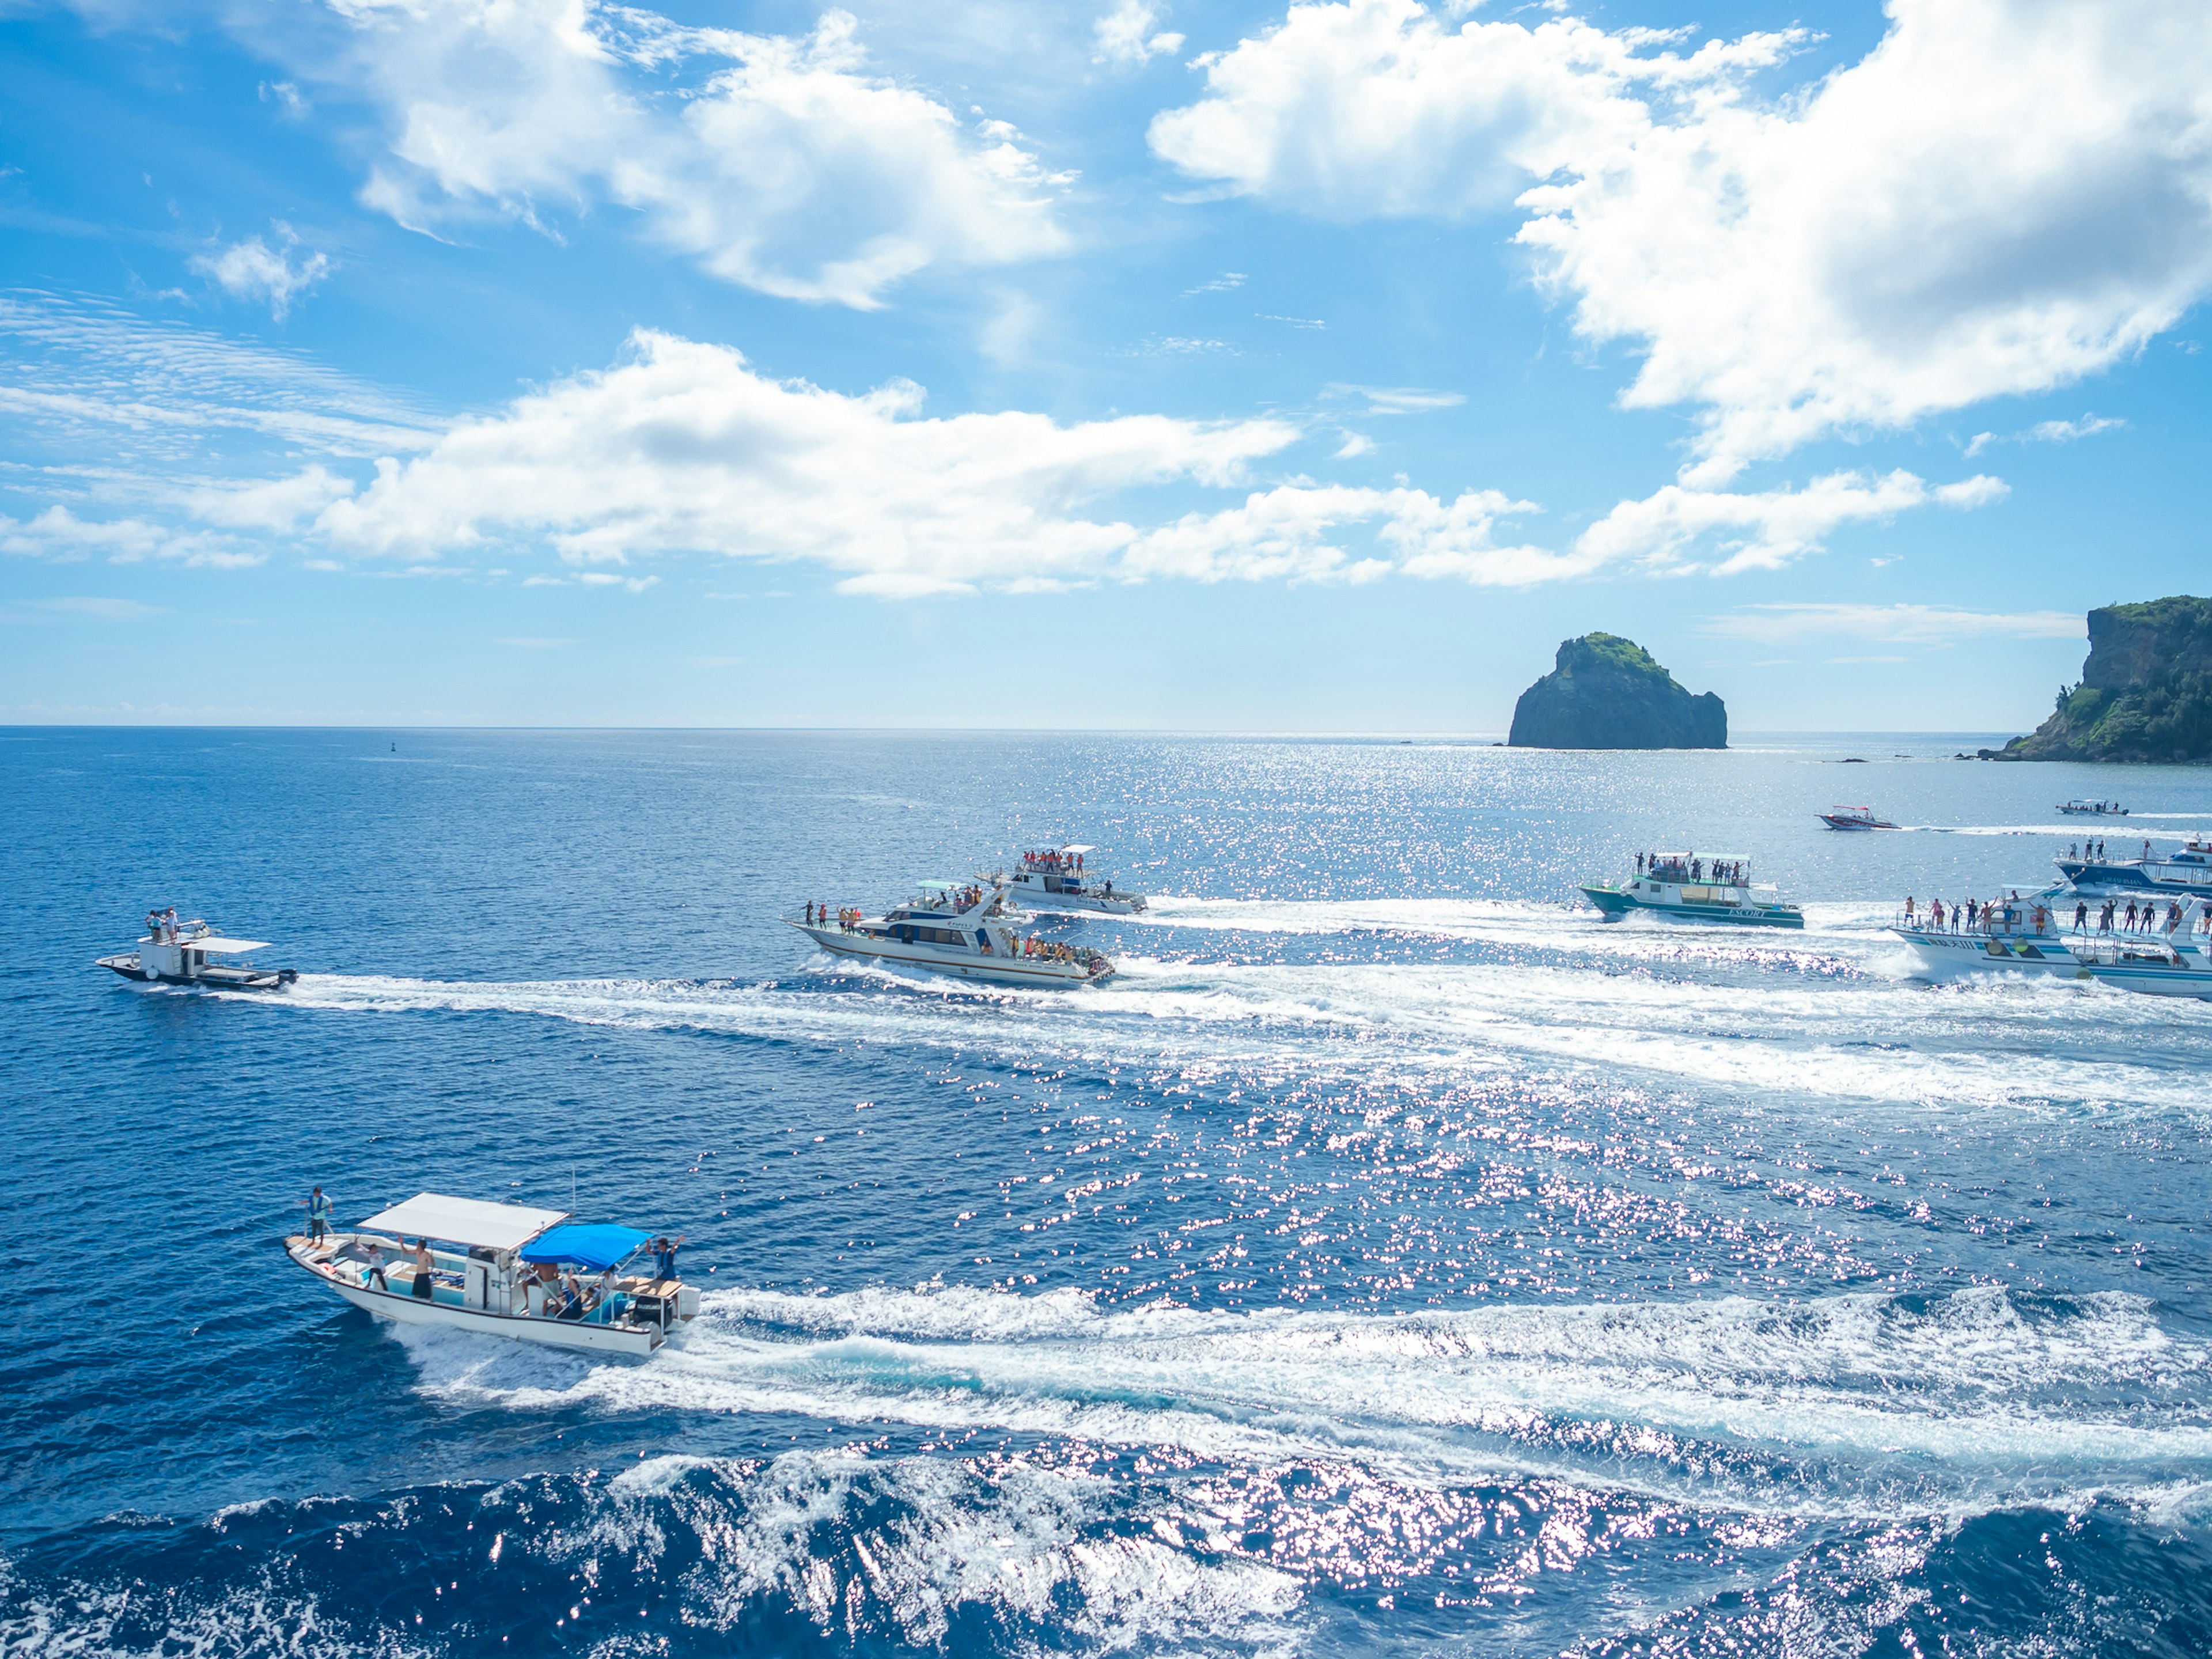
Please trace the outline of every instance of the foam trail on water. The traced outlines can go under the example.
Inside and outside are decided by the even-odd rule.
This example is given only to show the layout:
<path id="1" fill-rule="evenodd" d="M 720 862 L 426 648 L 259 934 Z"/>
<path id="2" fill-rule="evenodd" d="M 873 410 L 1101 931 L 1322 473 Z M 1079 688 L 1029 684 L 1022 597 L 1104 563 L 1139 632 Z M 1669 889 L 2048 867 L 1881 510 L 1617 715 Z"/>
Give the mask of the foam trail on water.
<path id="1" fill-rule="evenodd" d="M 1916 1303 L 1865 1294 L 1799 1307 L 1735 1298 L 1688 1304 L 1502 1307 L 1397 1316 L 1292 1310 L 1228 1315 L 1160 1308 L 1102 1311 L 1073 1291 L 1037 1297 L 965 1290 L 904 1293 L 879 1289 L 816 1298 L 766 1291 L 721 1291 L 685 1340 L 641 1364 L 605 1364 L 443 1332 L 405 1332 L 425 1389 L 534 1408 L 556 1405 L 756 1413 L 1036 1434 L 1119 1445 L 1171 1445 L 1221 1462 L 1346 1460 L 1419 1478 L 1462 1479 L 1504 1471 L 1569 1478 L 1761 1511 L 1863 1516 L 1964 1513 L 2094 1492 L 2163 1490 L 2212 1477 L 2206 1349 L 2166 1330 L 2142 1299 L 2111 1293 L 2044 1307 L 1983 1290 Z"/>

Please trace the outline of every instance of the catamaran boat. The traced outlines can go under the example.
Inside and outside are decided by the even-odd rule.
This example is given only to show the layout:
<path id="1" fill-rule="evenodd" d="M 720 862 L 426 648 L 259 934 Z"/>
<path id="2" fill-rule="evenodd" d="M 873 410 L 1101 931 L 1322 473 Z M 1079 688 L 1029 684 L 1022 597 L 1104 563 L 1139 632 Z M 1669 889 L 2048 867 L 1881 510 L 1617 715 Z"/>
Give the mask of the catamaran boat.
<path id="1" fill-rule="evenodd" d="M 1900 827 L 1893 823 L 1878 818 L 1869 806 L 1835 805 L 1827 812 L 1818 816 L 1829 829 L 1838 830 L 1895 830 Z"/>
<path id="2" fill-rule="evenodd" d="M 280 990 L 298 978 L 295 969 L 263 968 L 247 962 L 210 960 L 224 957 L 240 958 L 273 947 L 267 942 L 221 936 L 204 920 L 163 921 L 149 915 L 149 933 L 137 941 L 136 951 L 98 958 L 95 964 L 138 982 L 192 985 L 233 990 Z"/>
<path id="3" fill-rule="evenodd" d="M 1619 921 L 1632 913 L 1647 912 L 1679 921 L 1802 928 L 1802 912 L 1796 904 L 1755 897 L 1750 881 L 1750 861 L 1744 857 L 1724 854 L 1708 858 L 1685 853 L 1653 854 L 1647 864 L 1640 860 L 1637 877 L 1627 883 L 1583 887 L 1583 890 L 1607 921 Z M 1774 892 L 1771 885 L 1757 890 Z"/>
<path id="4" fill-rule="evenodd" d="M 2103 858 L 2059 857 L 2054 862 L 2070 884 L 2084 891 L 2118 892 L 2124 896 L 2147 890 L 2176 898 L 2212 897 L 2212 842 L 2191 839 L 2181 850 L 2162 857 L 2151 853 L 2149 842 L 2144 842 L 2144 856 L 2138 859 L 2114 860 Z"/>
<path id="5" fill-rule="evenodd" d="M 1932 912 L 1918 913 L 1892 924 L 1887 930 L 1911 945 L 1928 964 L 1943 970 L 1992 969 L 2084 976 L 2078 952 L 2084 936 L 2067 936 L 2056 906 L 2062 890 L 2054 887 L 2022 900 L 2018 896 L 1979 908 L 1972 927 L 1957 930 L 1935 926 Z"/>
<path id="6" fill-rule="evenodd" d="M 1084 869 L 1085 856 L 1096 848 L 1085 844 L 1070 844 L 1055 849 L 1025 853 L 1012 876 L 986 878 L 1004 881 L 1010 896 L 1037 906 L 1122 915 L 1142 913 L 1147 906 L 1144 895 L 1116 890 L 1111 878 L 1102 880 L 1088 877 Z"/>
<path id="7" fill-rule="evenodd" d="M 872 918 L 850 908 L 826 916 L 811 906 L 805 920 L 786 920 L 832 954 L 868 959 L 975 981 L 1037 987 L 1077 985 L 1102 981 L 1115 972 L 1115 963 L 1096 950 L 1017 933 L 1008 900 L 1011 884 L 994 878 L 966 885 L 933 881 L 919 884 L 919 896 Z"/>
<path id="8" fill-rule="evenodd" d="M 2093 800 L 2084 798 L 2075 798 L 2058 805 L 2057 810 L 2063 814 L 2078 816 L 2127 816 L 2129 809 L 2116 800 L 2109 799 Z"/>
<path id="9" fill-rule="evenodd" d="M 380 1317 L 407 1324 L 444 1326 L 563 1347 L 637 1355 L 649 1354 L 699 1312 L 699 1291 L 675 1276 L 675 1248 L 665 1240 L 624 1225 L 572 1224 L 568 1212 L 424 1193 L 369 1218 L 351 1232 L 331 1232 L 320 1241 L 297 1235 L 284 1240 L 288 1257 L 347 1302 Z M 410 1239 L 423 1241 L 433 1264 L 424 1274 Z"/>

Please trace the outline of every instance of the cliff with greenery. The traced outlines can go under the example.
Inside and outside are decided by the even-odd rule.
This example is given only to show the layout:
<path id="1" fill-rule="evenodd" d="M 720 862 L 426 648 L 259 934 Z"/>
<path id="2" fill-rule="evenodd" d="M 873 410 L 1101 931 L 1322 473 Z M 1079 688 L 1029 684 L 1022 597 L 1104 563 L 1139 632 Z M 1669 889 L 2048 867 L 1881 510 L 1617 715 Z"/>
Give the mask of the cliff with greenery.
<path id="1" fill-rule="evenodd" d="M 1559 645 L 1553 672 L 1537 681 L 1517 701 L 1509 740 L 1513 747 L 1615 749 L 1725 748 L 1728 738 L 1724 702 L 1715 694 L 1692 695 L 1641 647 L 1620 636 L 1595 632 Z"/>
<path id="2" fill-rule="evenodd" d="M 2088 612 L 2089 652 L 2079 684 L 2060 690 L 2054 714 L 2034 732 L 1984 755 L 2000 760 L 2075 760 L 2152 763 L 2212 760 L 2212 599 L 2179 596 L 2148 602 L 2106 607 Z"/>

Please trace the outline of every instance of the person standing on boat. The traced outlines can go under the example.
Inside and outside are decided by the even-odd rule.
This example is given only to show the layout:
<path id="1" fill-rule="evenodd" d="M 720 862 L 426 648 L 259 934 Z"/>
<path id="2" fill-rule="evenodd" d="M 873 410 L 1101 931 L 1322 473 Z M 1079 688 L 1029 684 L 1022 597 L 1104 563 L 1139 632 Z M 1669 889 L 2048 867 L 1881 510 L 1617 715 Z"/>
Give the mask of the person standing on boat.
<path id="1" fill-rule="evenodd" d="M 673 1240 L 665 1237 L 655 1239 L 653 1244 L 655 1265 L 655 1278 L 661 1279 L 674 1279 L 677 1276 L 677 1251 L 684 1242 L 685 1236 L 677 1236 Z"/>
<path id="2" fill-rule="evenodd" d="M 366 1275 L 363 1285 L 382 1291 L 389 1291 L 388 1279 L 380 1247 L 373 1241 L 368 1248 Z"/>
<path id="3" fill-rule="evenodd" d="M 2077 902 L 2074 920 L 2074 931 L 2078 933 L 2086 933 L 2087 928 L 2087 908 L 2085 900 L 2077 899 Z"/>
<path id="4" fill-rule="evenodd" d="M 418 1240 L 414 1250 L 415 1271 L 410 1294 L 416 1299 L 433 1300 L 434 1261 L 425 1237 Z"/>
<path id="5" fill-rule="evenodd" d="M 328 1237 L 331 1206 L 329 1200 L 319 1185 L 315 1185 L 307 1205 L 309 1225 L 309 1241 L 311 1244 L 325 1242 Z"/>

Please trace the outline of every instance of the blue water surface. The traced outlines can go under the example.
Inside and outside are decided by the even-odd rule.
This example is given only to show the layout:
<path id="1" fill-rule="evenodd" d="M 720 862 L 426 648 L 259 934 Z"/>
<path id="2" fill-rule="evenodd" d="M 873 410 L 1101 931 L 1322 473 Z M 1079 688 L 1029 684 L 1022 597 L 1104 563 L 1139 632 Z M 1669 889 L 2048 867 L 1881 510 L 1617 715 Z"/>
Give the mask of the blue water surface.
<path id="1" fill-rule="evenodd" d="M 0 1649 L 27 1654 L 957 1653 L 2195 1655 L 2212 1651 L 2212 1271 L 2204 1228 L 2212 1008 L 2063 980 L 1934 982 L 1882 928 L 1899 901 L 2030 890 L 2083 828 L 2055 802 L 2118 793 L 2136 811 L 2099 829 L 2115 848 L 2212 824 L 2212 771 L 1963 763 L 1990 736 L 1746 740 L 1727 754 L 1552 754 L 1467 743 L 995 734 L 15 730 L 3 732 L 7 1279 L 16 1290 L 0 1377 Z M 425 1188 L 683 1231 L 702 1317 L 649 1361 L 597 1359 L 444 1331 L 397 1331 L 338 1303 L 280 1253 L 316 1181 L 352 1220 Z M 1155 896 L 1146 918 L 1041 920 L 1118 957 L 1110 983 L 1067 993 L 955 988 L 830 961 L 779 921 L 810 899 L 867 906 L 1068 837 L 1096 844 L 1091 867 Z M 1741 855 L 1808 910 L 1802 933 L 1599 924 L 1576 891 L 1654 848 Z M 137 988 L 92 966 L 168 903 L 276 946 L 300 982 L 268 997 Z M 1839 836 L 1814 815 L 1864 801 L 1907 829 Z"/>

